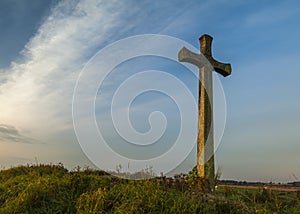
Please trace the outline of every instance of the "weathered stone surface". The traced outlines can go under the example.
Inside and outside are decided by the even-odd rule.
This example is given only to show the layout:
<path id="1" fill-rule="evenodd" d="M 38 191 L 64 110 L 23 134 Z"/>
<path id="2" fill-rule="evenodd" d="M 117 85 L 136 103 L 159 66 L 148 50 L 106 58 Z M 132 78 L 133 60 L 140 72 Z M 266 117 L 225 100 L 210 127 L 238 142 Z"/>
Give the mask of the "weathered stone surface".
<path id="1" fill-rule="evenodd" d="M 201 54 L 197 54 L 190 51 L 184 47 L 179 51 L 178 55 L 179 61 L 184 62 L 188 62 L 195 65 L 199 68 L 199 90 L 198 113 L 198 118 L 197 160 L 197 171 L 199 177 L 208 179 L 211 184 L 215 183 L 214 182 L 214 155 L 208 157 L 207 155 L 213 154 L 214 150 L 213 131 L 213 99 L 212 70 L 207 69 L 211 67 L 204 64 L 209 61 L 215 71 L 219 73 L 225 77 L 231 74 L 231 65 L 219 62 L 215 60 L 212 56 L 211 48 L 212 44 L 212 37 L 205 34 L 199 38 L 200 44 L 200 50 Z"/>

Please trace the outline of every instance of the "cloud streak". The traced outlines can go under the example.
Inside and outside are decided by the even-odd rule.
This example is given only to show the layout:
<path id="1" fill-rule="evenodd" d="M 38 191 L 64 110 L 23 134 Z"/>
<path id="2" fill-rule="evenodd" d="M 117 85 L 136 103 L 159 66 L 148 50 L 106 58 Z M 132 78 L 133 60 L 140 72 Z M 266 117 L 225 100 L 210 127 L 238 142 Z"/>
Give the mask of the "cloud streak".
<path id="1" fill-rule="evenodd" d="M 3 141 L 7 142 L 24 143 L 34 143 L 37 141 L 33 139 L 25 136 L 21 134 L 20 133 L 20 132 L 16 127 L 4 124 L 0 124 L 0 142 Z"/>
<path id="2" fill-rule="evenodd" d="M 11 124 L 11 127 L 20 127 L 17 132 L 21 137 L 26 132 L 30 138 L 45 140 L 58 133 L 68 131 L 73 135 L 73 130 L 71 114 L 71 104 L 74 86 L 80 72 L 87 60 L 105 45 L 122 38 L 140 33 L 155 33 L 167 26 L 177 14 L 184 10 L 184 6 L 176 9 L 170 6 L 174 3 L 154 3 L 127 1 L 128 2 L 114 0 L 110 1 L 84 0 L 74 1 L 70 0 L 60 2 L 51 9 L 51 13 L 43 22 L 40 27 L 21 52 L 21 60 L 13 62 L 9 68 L 0 71 L 0 120 L 2 124 Z M 16 135 L 10 140 L 18 140 Z"/>

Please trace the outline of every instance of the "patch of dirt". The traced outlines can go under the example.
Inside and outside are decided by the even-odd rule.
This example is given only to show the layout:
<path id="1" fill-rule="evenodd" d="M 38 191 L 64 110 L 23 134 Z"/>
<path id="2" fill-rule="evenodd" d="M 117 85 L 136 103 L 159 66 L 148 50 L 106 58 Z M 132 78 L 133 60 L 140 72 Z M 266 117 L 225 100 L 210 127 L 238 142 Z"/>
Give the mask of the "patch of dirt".
<path id="1" fill-rule="evenodd" d="M 236 185 L 226 185 L 222 184 L 224 185 L 219 185 L 217 186 L 224 187 L 240 188 L 243 189 L 256 189 L 263 188 L 265 189 L 278 191 L 295 192 L 300 191 L 300 187 L 287 186 L 281 185 L 272 185 L 258 186 L 254 186 L 248 185 L 250 186 Z"/>

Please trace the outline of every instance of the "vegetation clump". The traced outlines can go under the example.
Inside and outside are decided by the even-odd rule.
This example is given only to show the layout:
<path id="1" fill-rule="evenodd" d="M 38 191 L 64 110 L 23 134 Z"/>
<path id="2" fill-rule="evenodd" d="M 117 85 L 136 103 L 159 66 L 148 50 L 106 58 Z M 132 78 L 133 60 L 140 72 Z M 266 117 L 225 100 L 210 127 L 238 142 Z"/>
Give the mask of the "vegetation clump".
<path id="1" fill-rule="evenodd" d="M 228 187 L 220 187 L 214 191 L 200 191 L 195 188 L 196 184 L 193 172 L 188 175 L 176 176 L 171 183 L 169 178 L 158 178 L 139 181 L 127 180 L 114 177 L 109 175 L 103 171 L 87 169 L 80 169 L 69 171 L 61 164 L 55 165 L 41 165 L 32 165 L 22 166 L 0 171 L 0 214 L 21 213 L 116 213 L 299 213 L 300 209 L 300 205 L 299 193 L 295 192 L 285 192 L 273 191 L 262 189 L 255 190 L 251 189 L 236 189 Z"/>

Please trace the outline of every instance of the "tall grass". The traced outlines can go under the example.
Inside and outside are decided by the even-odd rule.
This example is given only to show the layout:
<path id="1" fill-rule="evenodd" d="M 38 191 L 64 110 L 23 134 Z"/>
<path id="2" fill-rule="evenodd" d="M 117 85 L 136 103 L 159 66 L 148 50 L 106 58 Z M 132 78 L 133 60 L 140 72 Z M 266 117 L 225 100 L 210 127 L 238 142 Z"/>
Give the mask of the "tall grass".
<path id="1" fill-rule="evenodd" d="M 182 184 L 173 185 L 162 179 L 154 179 L 142 181 L 136 181 L 124 180 L 110 176 L 102 171 L 94 171 L 89 169 L 70 171 L 66 170 L 61 163 L 58 165 L 34 165 L 22 166 L 0 171 L 0 214 L 21 213 L 137 213 L 300 213 L 300 193 L 292 193 L 274 192 L 262 189 L 258 190 L 238 190 L 230 188 L 220 188 L 214 192 L 196 191 L 192 183 L 193 179 L 188 175 Z"/>

